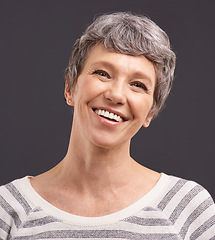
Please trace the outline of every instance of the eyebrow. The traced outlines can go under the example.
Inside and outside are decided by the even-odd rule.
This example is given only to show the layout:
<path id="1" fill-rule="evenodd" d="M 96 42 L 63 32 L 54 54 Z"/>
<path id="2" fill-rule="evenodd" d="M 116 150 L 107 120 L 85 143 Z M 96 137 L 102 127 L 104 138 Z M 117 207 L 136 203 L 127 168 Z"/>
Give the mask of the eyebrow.
<path id="1" fill-rule="evenodd" d="M 143 72 L 138 71 L 134 70 L 134 72 L 132 74 L 132 78 L 147 80 L 147 82 L 151 83 L 153 86 L 153 81 L 150 76 L 149 76 Z M 111 63 L 103 60 L 104 61 L 100 61 L 98 62 L 92 63 L 91 67 L 103 66 L 116 71 L 117 69 L 114 64 Z M 156 78 L 155 81 L 156 83 Z"/>
<path id="2" fill-rule="evenodd" d="M 104 61 L 100 61 L 99 62 L 91 63 L 93 64 L 90 66 L 95 67 L 98 65 L 100 65 L 110 68 L 115 69 L 115 66 L 111 63 Z"/>

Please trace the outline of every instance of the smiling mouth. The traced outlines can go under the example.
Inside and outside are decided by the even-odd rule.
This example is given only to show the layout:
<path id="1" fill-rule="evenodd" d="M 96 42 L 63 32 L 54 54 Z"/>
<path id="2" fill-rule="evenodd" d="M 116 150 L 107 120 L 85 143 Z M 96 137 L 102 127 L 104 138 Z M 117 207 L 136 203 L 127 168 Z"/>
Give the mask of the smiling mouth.
<path id="1" fill-rule="evenodd" d="M 117 122 L 123 122 L 124 120 L 122 117 L 114 113 L 112 113 L 106 110 L 100 109 L 93 109 L 93 110 L 96 114 L 109 120 L 111 120 Z"/>

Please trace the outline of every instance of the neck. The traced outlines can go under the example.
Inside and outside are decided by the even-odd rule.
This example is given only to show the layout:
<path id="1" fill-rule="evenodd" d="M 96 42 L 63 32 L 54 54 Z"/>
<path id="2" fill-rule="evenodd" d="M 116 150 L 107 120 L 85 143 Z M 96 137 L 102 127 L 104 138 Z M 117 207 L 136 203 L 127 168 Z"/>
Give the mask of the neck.
<path id="1" fill-rule="evenodd" d="M 136 171 L 139 166 L 130 156 L 130 150 L 129 152 L 130 143 L 125 143 L 120 146 L 113 148 L 105 148 L 97 146 L 79 136 L 75 135 L 74 137 L 72 132 L 71 137 L 67 154 L 61 163 L 54 169 L 56 177 L 64 180 L 65 184 L 69 186 L 74 187 L 74 183 L 80 189 L 86 188 L 87 189 L 93 189 L 94 192 L 96 187 L 99 191 L 99 188 L 111 188 L 115 186 L 123 184 L 123 180 L 125 183 L 128 179 L 133 177 Z"/>
<path id="2" fill-rule="evenodd" d="M 115 212 L 128 206 L 136 201 L 149 192 L 158 180 L 160 175 L 138 164 L 130 157 L 129 150 L 130 142 L 122 144 L 112 149 L 99 147 L 94 145 L 83 138 L 71 135 L 70 143 L 67 154 L 63 160 L 55 167 L 49 171 L 31 180 L 33 186 L 41 196 L 54 205 L 65 211 L 82 216 L 101 216 Z M 88 207 L 83 209 L 83 205 Z"/>

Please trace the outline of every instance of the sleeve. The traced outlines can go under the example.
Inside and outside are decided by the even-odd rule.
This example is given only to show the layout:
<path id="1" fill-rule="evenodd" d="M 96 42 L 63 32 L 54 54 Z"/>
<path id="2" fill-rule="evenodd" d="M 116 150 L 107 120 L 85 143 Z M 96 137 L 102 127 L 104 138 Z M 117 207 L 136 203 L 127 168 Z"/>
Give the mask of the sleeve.
<path id="1" fill-rule="evenodd" d="M 191 189 L 191 190 L 185 197 L 189 196 L 193 196 L 189 203 L 185 208 L 184 210 L 187 217 L 185 221 L 184 220 L 183 225 L 181 229 L 180 234 L 185 240 L 215 240 L 215 205 L 213 200 L 208 191 L 198 184 L 196 184 L 196 186 Z"/>
<path id="2" fill-rule="evenodd" d="M 0 189 L 0 239 L 3 240 L 10 239 L 10 234 L 13 223 L 14 222 L 13 217 L 15 217 L 16 214 L 9 203 L 10 201 L 10 199 L 4 186 L 1 186 Z"/>
<path id="3" fill-rule="evenodd" d="M 27 205 L 25 201 L 24 203 L 24 199 L 21 194 L 12 183 L 9 183 L 3 186 L 0 186 L 0 240 L 7 240 L 12 239 L 14 235 L 16 235 L 17 232 L 22 223 L 24 222 L 29 211 L 27 211 Z"/>

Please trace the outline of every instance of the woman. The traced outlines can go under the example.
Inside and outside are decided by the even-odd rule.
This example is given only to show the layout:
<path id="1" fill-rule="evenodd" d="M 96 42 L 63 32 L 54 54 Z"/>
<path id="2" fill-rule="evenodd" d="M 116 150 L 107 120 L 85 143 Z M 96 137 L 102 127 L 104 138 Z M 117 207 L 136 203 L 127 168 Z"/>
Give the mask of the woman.
<path id="1" fill-rule="evenodd" d="M 196 183 L 153 171 L 140 165 L 132 159 L 129 152 L 131 139 L 141 127 L 148 127 L 153 118 L 155 118 L 165 102 L 171 88 L 175 64 L 175 55 L 171 49 L 167 35 L 154 22 L 143 16 L 138 16 L 128 13 L 115 13 L 101 16 L 95 20 L 75 43 L 66 73 L 65 96 L 68 105 L 74 108 L 73 121 L 68 151 L 64 159 L 55 167 L 49 171 L 35 177 L 27 177 L 20 179 L 1 187 L 0 194 L 0 235 L 2 239 L 122 239 L 215 239 L 215 205 L 208 192 Z"/>

